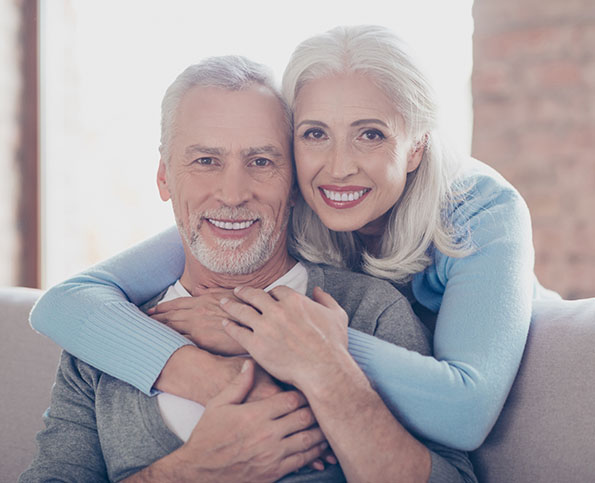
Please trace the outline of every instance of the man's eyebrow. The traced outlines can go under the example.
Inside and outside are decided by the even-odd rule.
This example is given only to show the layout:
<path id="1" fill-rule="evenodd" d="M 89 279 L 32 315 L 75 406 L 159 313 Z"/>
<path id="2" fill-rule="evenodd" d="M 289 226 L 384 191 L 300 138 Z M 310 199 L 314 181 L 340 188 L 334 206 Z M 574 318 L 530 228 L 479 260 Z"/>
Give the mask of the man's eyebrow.
<path id="1" fill-rule="evenodd" d="M 214 147 L 198 144 L 194 144 L 187 147 L 186 146 L 185 153 L 187 156 L 194 155 L 198 153 L 210 155 L 220 156 L 226 151 L 222 148 Z"/>
<path id="2" fill-rule="evenodd" d="M 273 145 L 263 145 L 265 146 L 260 146 L 247 148 L 241 151 L 242 156 L 247 157 L 255 156 L 256 155 L 267 154 L 271 156 L 280 157 L 283 155 L 279 148 Z"/>

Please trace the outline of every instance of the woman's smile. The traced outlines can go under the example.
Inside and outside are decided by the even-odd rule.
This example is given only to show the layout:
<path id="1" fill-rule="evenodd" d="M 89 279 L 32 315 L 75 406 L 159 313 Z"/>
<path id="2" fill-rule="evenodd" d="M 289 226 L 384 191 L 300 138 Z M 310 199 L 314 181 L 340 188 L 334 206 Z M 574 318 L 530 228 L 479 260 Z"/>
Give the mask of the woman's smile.
<path id="1" fill-rule="evenodd" d="M 336 231 L 357 231 L 378 220 L 386 220 L 384 216 L 397 203 L 403 192 L 408 173 L 416 169 L 422 157 L 411 150 L 412 144 L 405 133 L 403 120 L 384 92 L 370 79 L 362 74 L 352 73 L 331 76 L 309 81 L 301 88 L 296 99 L 294 145 L 299 185 L 305 200 L 329 229 Z"/>
<path id="2" fill-rule="evenodd" d="M 343 187 L 330 185 L 319 186 L 319 190 L 322 198 L 326 204 L 334 208 L 341 209 L 351 208 L 358 205 L 360 203 L 365 199 L 370 191 L 370 188 L 353 186 L 345 186 Z"/>

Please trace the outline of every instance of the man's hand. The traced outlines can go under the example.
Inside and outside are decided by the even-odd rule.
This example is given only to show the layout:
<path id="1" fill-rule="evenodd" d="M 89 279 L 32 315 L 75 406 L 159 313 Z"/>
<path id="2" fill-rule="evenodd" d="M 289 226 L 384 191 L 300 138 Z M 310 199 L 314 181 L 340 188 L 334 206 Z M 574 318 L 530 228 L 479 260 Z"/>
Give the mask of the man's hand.
<path id="1" fill-rule="evenodd" d="M 223 330 L 222 320 L 228 316 L 221 308 L 219 303 L 221 298 L 234 298 L 233 291 L 229 289 L 202 289 L 193 291 L 193 297 L 182 297 L 166 302 L 161 303 L 147 312 L 152 318 L 170 327 L 190 339 L 199 347 L 215 354 L 226 355 L 238 355 L 247 352 Z"/>
<path id="2" fill-rule="evenodd" d="M 207 404 L 205 412 L 188 440 L 182 447 L 131 477 L 128 482 L 174 481 L 229 482 L 245 481 L 256 482 L 272 482 L 318 458 L 328 446 L 320 429 L 314 426 L 314 417 L 303 396 L 295 391 L 284 392 L 256 402 L 243 402 L 251 389 L 254 381 L 254 365 L 252 361 L 246 361 L 240 374 L 218 395 Z"/>

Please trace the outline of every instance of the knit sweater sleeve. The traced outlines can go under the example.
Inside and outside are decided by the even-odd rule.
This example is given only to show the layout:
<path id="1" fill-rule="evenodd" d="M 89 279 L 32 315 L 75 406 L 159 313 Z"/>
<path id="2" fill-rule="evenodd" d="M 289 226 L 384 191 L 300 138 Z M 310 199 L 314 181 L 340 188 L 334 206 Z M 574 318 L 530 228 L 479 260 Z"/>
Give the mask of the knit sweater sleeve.
<path id="1" fill-rule="evenodd" d="M 529 327 L 534 283 L 531 232 L 528 210 L 520 195 L 502 180 L 496 180 L 492 177 L 480 177 L 454 215 L 454 223 L 468 228 L 474 247 L 473 253 L 461 258 L 455 258 L 436 253 L 435 262 L 413 280 L 413 291 L 417 300 L 431 310 L 438 313 L 433 343 L 434 357 L 420 356 L 353 330 L 349 334 L 349 349 L 388 405 L 398 412 L 403 423 L 418 435 L 457 449 L 472 450 L 478 447 L 488 435 L 502 408 L 519 366 Z"/>
<path id="2" fill-rule="evenodd" d="M 95 387 L 97 380 L 97 371 L 91 370 L 84 374 L 79 371 L 80 366 L 72 356 L 63 352 L 52 391 L 51 406 L 43 415 L 45 428 L 37 434 L 37 454 L 30 466 L 19 478 L 19 483 L 38 483 L 52 481 L 86 483 L 109 482 L 107 467 L 102 454 L 95 412 Z"/>
<path id="3" fill-rule="evenodd" d="M 155 296 L 181 276 L 184 265 L 184 253 L 177 229 L 174 227 L 61 283 L 47 291 L 40 299 L 31 312 L 30 319 L 33 328 L 49 337 L 71 354 L 97 368 L 136 387 L 146 394 L 151 394 L 153 385 L 168 359 L 177 349 L 190 343 L 186 338 L 142 313 L 137 306 Z"/>

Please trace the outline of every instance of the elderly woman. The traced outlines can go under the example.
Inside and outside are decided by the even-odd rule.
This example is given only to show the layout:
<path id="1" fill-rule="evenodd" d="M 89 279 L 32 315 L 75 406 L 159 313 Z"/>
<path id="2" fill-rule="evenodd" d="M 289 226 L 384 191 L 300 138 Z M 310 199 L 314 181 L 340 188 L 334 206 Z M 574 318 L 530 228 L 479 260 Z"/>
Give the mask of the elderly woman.
<path id="1" fill-rule="evenodd" d="M 300 43 L 290 60 L 283 79 L 283 92 L 294 113 L 294 151 L 301 197 L 294 209 L 292 223 L 294 252 L 308 261 L 346 267 L 389 280 L 403 292 L 434 333 L 434 357 L 422 356 L 315 316 L 318 306 L 315 302 L 301 303 L 299 295 L 281 288 L 270 294 L 243 286 L 234 295 L 210 294 L 165 303 L 149 318 L 125 299 L 139 304 L 151 298 L 180 277 L 184 262 L 179 237 L 173 229 L 46 292 L 31 315 L 32 326 L 51 337 L 74 355 L 148 393 L 155 388 L 192 398 L 192 386 L 184 362 L 189 338 L 169 332 L 168 325 L 208 348 L 229 354 L 247 350 L 267 371 L 295 385 L 314 376 L 318 364 L 305 364 L 319 348 L 321 352 L 329 335 L 342 330 L 352 358 L 359 364 L 378 393 L 405 426 L 419 436 L 468 451 L 479 446 L 495 423 L 518 369 L 530 321 L 532 301 L 540 291 L 533 273 L 533 256 L 529 213 L 521 197 L 500 175 L 475 160 L 462 160 L 447 149 L 438 129 L 437 106 L 429 83 L 401 41 L 382 27 L 340 27 Z M 211 342 L 201 335 L 201 328 L 213 322 L 225 328 Z M 221 301 L 210 305 L 213 317 L 202 324 L 207 299 Z M 338 365 L 340 360 L 327 352 L 318 362 Z M 146 260 L 151 260 L 151 276 L 147 276 Z"/>

